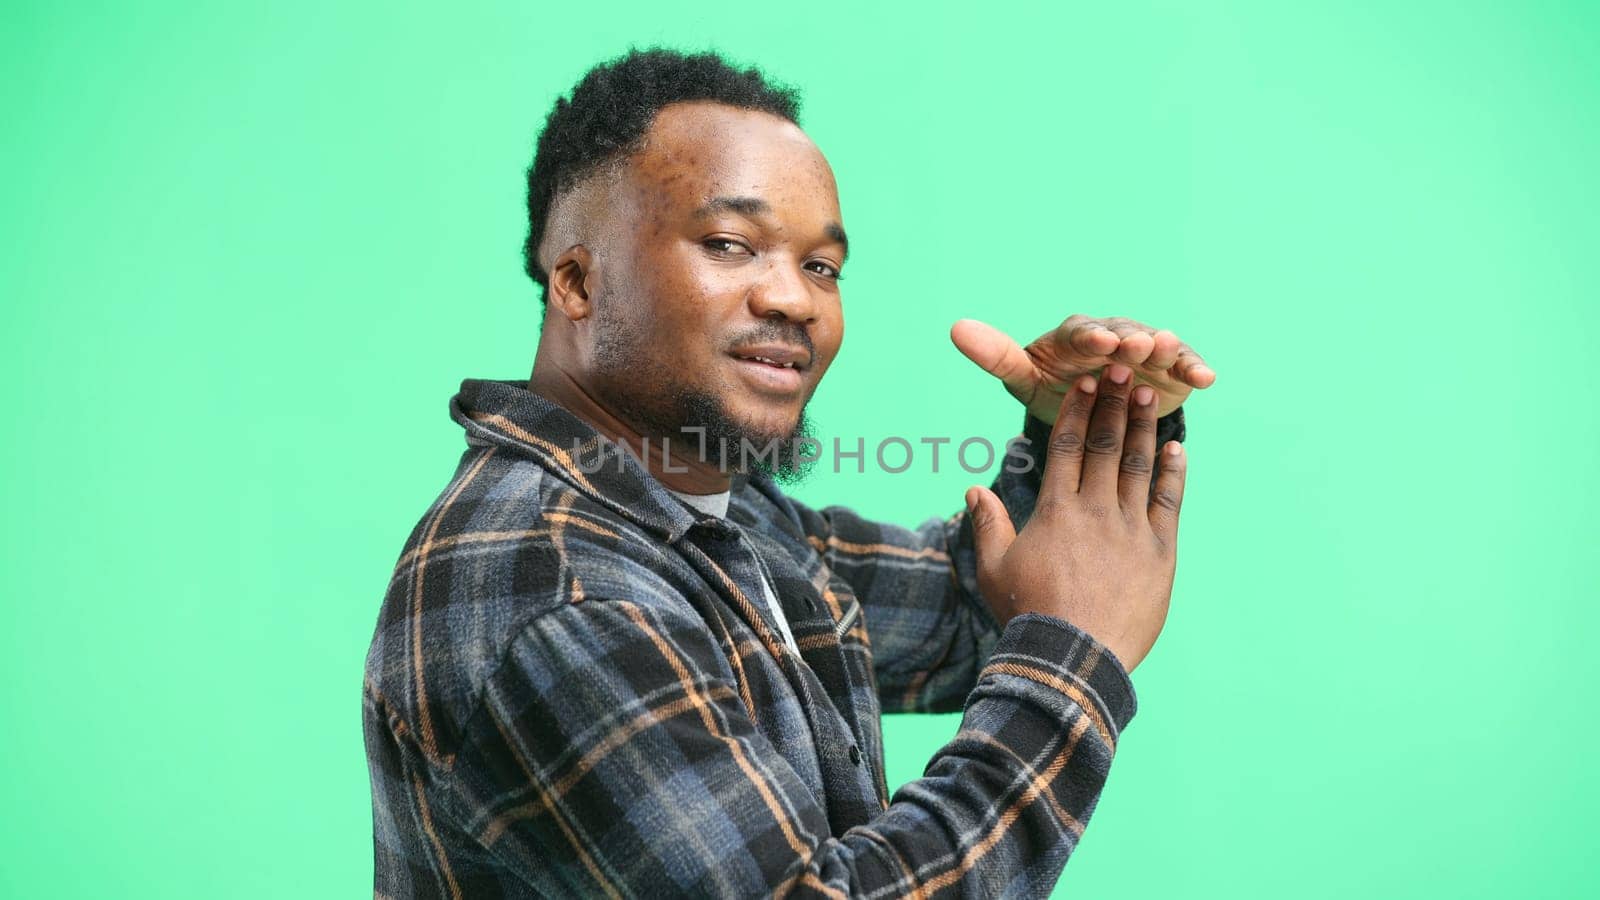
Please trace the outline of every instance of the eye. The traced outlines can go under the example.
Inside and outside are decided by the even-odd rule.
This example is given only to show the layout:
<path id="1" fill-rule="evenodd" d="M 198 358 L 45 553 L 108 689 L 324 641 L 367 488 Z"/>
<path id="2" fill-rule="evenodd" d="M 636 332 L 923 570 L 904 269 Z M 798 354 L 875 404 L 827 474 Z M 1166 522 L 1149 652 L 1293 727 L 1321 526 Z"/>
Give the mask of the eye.
<path id="1" fill-rule="evenodd" d="M 700 244 L 716 255 L 726 257 L 734 257 L 744 255 L 754 255 L 748 246 L 735 239 L 723 237 L 711 237 L 703 240 Z"/>
<path id="2" fill-rule="evenodd" d="M 806 268 L 832 280 L 837 281 L 842 279 L 842 272 L 837 268 L 825 261 L 821 260 L 812 260 L 806 264 Z"/>

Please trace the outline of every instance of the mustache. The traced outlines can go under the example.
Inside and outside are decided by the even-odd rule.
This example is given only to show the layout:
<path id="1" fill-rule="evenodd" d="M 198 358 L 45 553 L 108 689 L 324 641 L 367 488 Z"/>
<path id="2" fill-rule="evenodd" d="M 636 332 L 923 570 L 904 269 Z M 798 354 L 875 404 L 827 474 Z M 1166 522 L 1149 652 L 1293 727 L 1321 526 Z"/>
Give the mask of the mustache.
<path id="1" fill-rule="evenodd" d="M 761 325 L 735 336 L 729 343 L 729 349 L 752 344 L 769 343 L 782 343 L 802 346 L 806 351 L 813 362 L 816 355 L 814 344 L 804 326 L 794 323 L 783 323 L 773 320 L 768 320 Z"/>

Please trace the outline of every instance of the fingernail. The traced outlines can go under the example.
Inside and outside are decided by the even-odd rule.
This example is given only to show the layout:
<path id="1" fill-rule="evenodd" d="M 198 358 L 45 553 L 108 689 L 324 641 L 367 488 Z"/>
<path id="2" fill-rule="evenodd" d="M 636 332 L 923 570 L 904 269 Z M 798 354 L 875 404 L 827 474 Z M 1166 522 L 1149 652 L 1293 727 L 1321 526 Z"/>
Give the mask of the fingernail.
<path id="1" fill-rule="evenodd" d="M 1154 399 L 1154 390 L 1146 385 L 1142 385 L 1134 390 L 1134 399 L 1137 404 L 1143 406 L 1149 405 Z"/>
<path id="2" fill-rule="evenodd" d="M 1109 367 L 1108 376 L 1115 384 L 1123 384 L 1127 382 L 1131 375 L 1131 371 L 1128 367 L 1115 364 Z"/>
<path id="3" fill-rule="evenodd" d="M 1092 376 L 1084 376 L 1076 383 L 1079 390 L 1087 394 L 1094 394 L 1096 387 L 1096 379 Z"/>
<path id="4" fill-rule="evenodd" d="M 1172 441 L 1167 447 L 1166 453 L 1170 456 L 1176 457 L 1181 455 L 1183 451 L 1181 444 Z"/>

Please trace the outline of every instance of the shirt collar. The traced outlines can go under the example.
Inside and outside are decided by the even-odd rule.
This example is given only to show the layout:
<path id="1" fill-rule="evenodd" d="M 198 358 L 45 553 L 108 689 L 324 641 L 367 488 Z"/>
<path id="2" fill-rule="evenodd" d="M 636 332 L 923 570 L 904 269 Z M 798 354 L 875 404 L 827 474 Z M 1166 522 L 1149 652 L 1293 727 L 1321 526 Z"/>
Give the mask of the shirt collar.
<path id="1" fill-rule="evenodd" d="M 490 447 L 537 461 L 541 466 L 599 504 L 670 542 L 675 542 L 696 523 L 696 517 L 630 453 L 626 453 L 566 409 L 528 390 L 525 381 L 466 379 L 450 404 L 451 417 L 465 429 L 468 445 Z"/>

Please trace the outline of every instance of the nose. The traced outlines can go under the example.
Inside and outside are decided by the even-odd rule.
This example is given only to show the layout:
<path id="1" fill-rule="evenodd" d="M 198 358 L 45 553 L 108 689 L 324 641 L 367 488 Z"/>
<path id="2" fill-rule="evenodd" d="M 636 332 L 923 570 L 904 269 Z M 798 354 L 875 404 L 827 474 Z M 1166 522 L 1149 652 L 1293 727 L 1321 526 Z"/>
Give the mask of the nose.
<path id="1" fill-rule="evenodd" d="M 762 277 L 749 291 L 749 305 L 753 314 L 762 319 L 775 318 L 810 325 L 817 320 L 819 310 L 810 285 L 796 264 L 780 257 L 772 259 Z"/>

